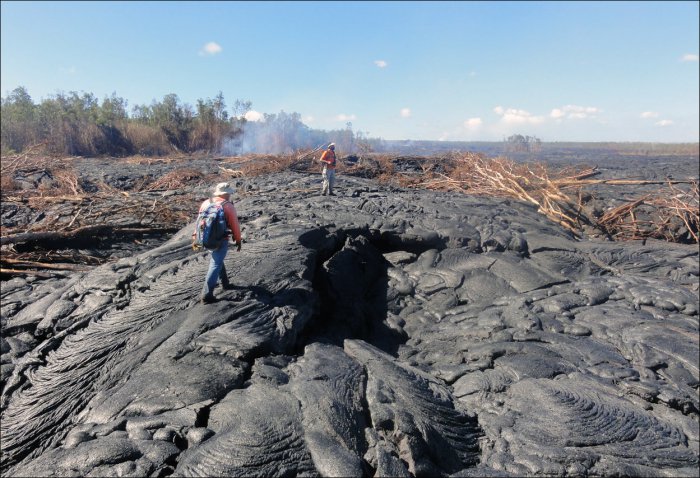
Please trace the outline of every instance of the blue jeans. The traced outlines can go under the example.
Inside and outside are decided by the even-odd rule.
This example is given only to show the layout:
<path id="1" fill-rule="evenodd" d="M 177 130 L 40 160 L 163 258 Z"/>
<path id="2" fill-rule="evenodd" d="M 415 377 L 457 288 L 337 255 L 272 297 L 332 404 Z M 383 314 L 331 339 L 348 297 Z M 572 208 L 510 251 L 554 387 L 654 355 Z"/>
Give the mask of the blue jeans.
<path id="1" fill-rule="evenodd" d="M 228 249 L 228 239 L 224 239 L 218 249 L 211 252 L 211 259 L 202 292 L 202 297 L 213 297 L 213 291 L 216 286 L 219 279 L 221 279 L 222 285 L 226 285 L 229 283 L 225 267 L 224 262 Z"/>

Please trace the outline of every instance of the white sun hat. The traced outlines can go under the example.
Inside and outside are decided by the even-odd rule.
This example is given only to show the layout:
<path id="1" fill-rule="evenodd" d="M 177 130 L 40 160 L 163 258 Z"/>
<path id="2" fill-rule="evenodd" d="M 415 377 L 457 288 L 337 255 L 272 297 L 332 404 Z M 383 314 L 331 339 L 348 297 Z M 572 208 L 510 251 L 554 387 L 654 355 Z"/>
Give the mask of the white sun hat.
<path id="1" fill-rule="evenodd" d="M 226 194 L 231 194 L 231 195 L 235 193 L 235 188 L 234 188 L 227 182 L 223 182 L 218 184 L 217 184 L 216 188 L 213 194 L 213 196 L 222 196 Z"/>

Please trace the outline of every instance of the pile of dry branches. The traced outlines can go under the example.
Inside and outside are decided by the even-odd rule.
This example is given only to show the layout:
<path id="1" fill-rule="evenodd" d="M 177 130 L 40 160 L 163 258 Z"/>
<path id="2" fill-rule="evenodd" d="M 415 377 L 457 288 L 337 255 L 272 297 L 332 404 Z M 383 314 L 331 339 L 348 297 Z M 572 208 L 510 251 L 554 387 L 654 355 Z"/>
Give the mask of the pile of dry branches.
<path id="1" fill-rule="evenodd" d="M 28 148 L 23 152 L 18 154 L 8 155 L 3 155 L 0 165 L 3 176 L 7 175 L 9 176 L 19 170 L 28 168 L 30 169 L 43 167 L 46 161 L 45 157 L 42 153 L 42 150 L 46 143 L 39 143 Z"/>
<path id="2" fill-rule="evenodd" d="M 96 265 L 106 260 L 81 253 L 69 254 L 60 250 L 99 247 L 100 243 L 126 240 L 138 243 L 139 238 L 145 235 L 176 232 L 193 219 L 191 205 L 197 202 L 196 197 L 171 202 L 158 193 L 140 192 L 114 194 L 102 192 L 89 194 L 58 196 L 3 197 L 3 208 L 13 208 L 32 218 L 30 223 L 2 228 L 0 270 L 2 274 L 31 274 L 41 276 L 60 275 L 60 271 L 74 271 L 85 265 Z M 47 272 L 38 273 L 29 269 L 36 269 Z"/>
<path id="3" fill-rule="evenodd" d="M 247 177 L 253 177 L 271 173 L 280 172 L 286 170 L 292 170 L 300 172 L 310 172 L 315 164 L 320 169 L 316 156 L 320 156 L 319 152 L 321 148 L 317 147 L 318 148 L 299 151 L 288 154 L 278 155 L 247 155 L 242 158 L 245 162 L 240 169 L 241 175 Z"/>
<path id="4" fill-rule="evenodd" d="M 236 169 L 219 167 L 222 172 L 233 178 L 242 177 L 252 177 L 289 170 L 300 172 L 319 172 L 322 164 L 318 161 L 322 153 L 323 145 L 315 147 L 301 150 L 286 154 L 250 154 L 225 158 L 222 159 L 224 163 L 229 164 L 236 165 Z"/>
<path id="5" fill-rule="evenodd" d="M 278 172 L 288 169 L 294 166 L 295 158 L 293 155 L 249 155 L 249 161 L 240 168 L 243 176 L 249 177 L 253 177 L 271 173 Z"/>
<path id="6" fill-rule="evenodd" d="M 600 173 L 596 167 L 571 167 L 555 169 L 540 163 L 518 163 L 503 157 L 491 158 L 475 153 L 450 153 L 439 157 L 419 158 L 403 158 L 387 154 L 374 154 L 354 164 L 338 163 L 339 172 L 355 176 L 374 178 L 381 182 L 400 186 L 459 192 L 476 195 L 511 198 L 537 205 L 538 211 L 579 236 L 584 226 L 593 227 L 617 240 L 641 239 L 648 237 L 677 242 L 691 239 L 698 243 L 698 181 L 665 181 L 618 179 L 590 179 Z M 290 169 L 301 172 L 319 172 L 321 165 L 317 162 L 321 147 L 282 156 L 264 155 L 248 155 L 230 160 L 242 165 L 239 169 L 220 169 L 234 177 L 251 177 Z M 666 184 L 655 194 L 646 196 L 610 210 L 600 218 L 596 218 L 587 208 L 583 201 L 585 187 L 597 184 L 606 184 L 616 186 Z M 408 162 L 413 163 L 413 171 L 403 171 L 399 166 Z M 644 214 L 647 219 L 640 219 L 636 211 L 643 207 L 647 209 Z M 688 190 L 680 189 L 677 184 L 691 184 Z"/>
<path id="7" fill-rule="evenodd" d="M 451 159 L 445 165 L 445 172 L 436 172 L 436 162 L 426 164 L 423 179 L 419 182 L 413 181 L 412 186 L 436 190 L 458 191 L 470 194 L 494 197 L 508 197 L 524 201 L 536 205 L 541 213 L 573 232 L 578 233 L 583 224 L 589 224 L 590 220 L 582 213 L 580 204 L 564 192 L 564 188 L 572 187 L 579 180 L 598 173 L 593 167 L 579 170 L 562 170 L 554 173 L 541 164 L 516 163 L 505 158 L 486 158 L 483 154 L 468 153 Z"/>
<path id="8" fill-rule="evenodd" d="M 346 165 L 341 163 L 340 170 L 349 175 L 367 178 L 373 178 L 383 183 L 390 183 L 394 180 L 400 180 L 404 177 L 396 177 L 394 174 L 394 165 L 393 161 L 395 156 L 387 154 L 375 154 L 370 157 L 362 158 L 356 164 Z"/>
<path id="9" fill-rule="evenodd" d="M 32 194 L 48 194 L 80 194 L 84 192 L 80 184 L 79 177 L 74 168 L 72 162 L 75 158 L 68 157 L 64 158 L 51 157 L 42 152 L 43 144 L 38 144 L 19 154 L 3 156 L 0 165 L 1 188 L 3 196 L 21 189 L 20 180 L 34 178 L 29 182 L 35 182 L 36 178 L 40 178 L 37 189 L 32 188 Z"/>
<path id="10" fill-rule="evenodd" d="M 629 202 L 607 211 L 598 221 L 599 226 L 609 232 L 615 239 L 624 240 L 652 238 L 664 240 L 671 242 L 680 242 L 692 239 L 696 243 L 700 243 L 699 231 L 700 219 L 700 205 L 698 181 L 691 181 L 688 190 L 681 189 L 672 182 L 668 182 L 667 186 L 654 193 Z"/>
<path id="11" fill-rule="evenodd" d="M 4 275 L 32 275 L 46 278 L 56 276 L 63 276 L 75 271 L 86 271 L 95 266 L 105 263 L 107 259 L 72 251 L 47 251 L 43 252 L 19 253 L 4 252 L 0 261 L 0 273 Z"/>
<path id="12" fill-rule="evenodd" d="M 217 178 L 242 178 L 289 170 L 318 174 L 322 166 L 318 160 L 322 151 L 320 147 L 284 155 L 249 155 L 219 159 L 219 175 L 206 174 L 190 167 L 175 169 L 155 180 L 144 176 L 141 184 L 128 191 L 122 191 L 103 182 L 97 185 L 99 191 L 89 193 L 84 190 L 71 158 L 50 158 L 37 151 L 2 158 L 2 211 L 13 209 L 23 218 L 10 227 L 6 225 L 2 228 L 2 270 L 21 270 L 36 265 L 55 263 L 54 270 L 74 270 L 75 264 L 94 264 L 99 259 L 87 257 L 60 258 L 53 244 L 123 236 L 138 237 L 142 234 L 175 232 L 192 220 L 193 208 L 203 199 L 186 192 L 189 187 L 213 182 Z M 401 186 L 516 199 L 535 205 L 541 213 L 579 236 L 586 227 L 596 229 L 617 240 L 654 238 L 675 242 L 699 241 L 698 233 L 699 219 L 698 181 L 647 181 L 624 179 L 591 179 L 600 172 L 595 168 L 585 167 L 557 169 L 536 163 L 517 163 L 505 158 L 490 158 L 474 153 L 453 153 L 436 157 L 399 157 L 387 154 L 372 154 L 353 162 L 338 161 L 339 172 Z M 622 185 L 659 184 L 658 190 L 608 210 L 602 215 L 590 210 L 584 189 L 595 184 Z M 179 191 L 178 201 L 161 195 L 162 190 Z M 30 244 L 38 245 L 38 252 L 26 253 Z M 172 158 L 147 160 L 171 162 Z"/>
<path id="13" fill-rule="evenodd" d="M 509 197 L 536 205 L 541 213 L 578 235 L 583 225 L 596 227 L 617 240 L 655 238 L 675 242 L 685 241 L 691 239 L 698 244 L 699 209 L 697 180 L 685 181 L 664 181 L 617 179 L 589 179 L 599 173 L 598 169 L 589 167 L 553 169 L 538 163 L 517 163 L 505 158 L 487 158 L 482 154 L 468 153 L 458 156 L 451 156 L 438 161 L 434 159 L 423 162 L 421 175 L 404 175 L 399 183 L 404 186 L 463 192 L 469 194 L 497 197 Z M 598 219 L 587 211 L 582 200 L 582 190 L 587 186 L 597 184 L 620 185 L 647 185 L 665 183 L 665 187 L 650 195 L 645 196 L 610 210 Z M 640 219 L 638 211 L 645 206 L 644 219 Z M 681 189 L 677 184 L 689 184 L 689 188 Z"/>
<path id="14" fill-rule="evenodd" d="M 189 168 L 185 168 L 181 169 L 178 169 L 166 174 L 153 182 L 142 188 L 141 190 L 147 191 L 164 190 L 176 190 L 200 181 L 204 179 L 205 177 L 200 171 Z"/>

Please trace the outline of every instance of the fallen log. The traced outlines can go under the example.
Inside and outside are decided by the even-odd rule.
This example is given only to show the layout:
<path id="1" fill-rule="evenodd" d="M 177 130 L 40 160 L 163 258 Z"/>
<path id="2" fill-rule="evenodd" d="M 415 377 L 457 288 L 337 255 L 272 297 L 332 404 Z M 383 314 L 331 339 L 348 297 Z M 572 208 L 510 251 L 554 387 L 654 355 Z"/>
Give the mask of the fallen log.
<path id="1" fill-rule="evenodd" d="M 24 268 L 47 269 L 57 270 L 76 271 L 87 271 L 92 269 L 92 267 L 83 266 L 75 264 L 57 263 L 49 263 L 14 259 L 8 258 L 4 258 L 0 261 L 18 268 Z"/>
<path id="2" fill-rule="evenodd" d="M 22 233 L 0 237 L 0 245 L 23 243 L 44 243 L 54 241 L 62 241 L 78 239 L 82 239 L 98 236 L 157 234 L 176 232 L 182 227 L 147 227 L 97 225 L 95 226 L 86 226 L 70 231 L 44 232 L 34 232 Z"/>
<path id="3" fill-rule="evenodd" d="M 0 268 L 0 275 L 6 274 L 9 275 L 32 275 L 43 278 L 65 277 L 66 273 L 58 272 L 44 272 L 29 270 L 20 270 L 14 269 Z"/>
<path id="4" fill-rule="evenodd" d="M 601 171 L 597 169 L 599 168 L 597 166 L 581 172 L 569 178 L 569 179 L 574 180 L 580 180 L 584 179 L 601 174 Z"/>
<path id="5" fill-rule="evenodd" d="M 599 184 L 616 185 L 643 185 L 666 184 L 692 184 L 695 182 L 691 180 L 642 180 L 620 179 L 574 179 L 566 178 L 561 180 L 553 180 L 552 182 L 561 187 L 570 185 L 577 186 L 582 186 Z"/>

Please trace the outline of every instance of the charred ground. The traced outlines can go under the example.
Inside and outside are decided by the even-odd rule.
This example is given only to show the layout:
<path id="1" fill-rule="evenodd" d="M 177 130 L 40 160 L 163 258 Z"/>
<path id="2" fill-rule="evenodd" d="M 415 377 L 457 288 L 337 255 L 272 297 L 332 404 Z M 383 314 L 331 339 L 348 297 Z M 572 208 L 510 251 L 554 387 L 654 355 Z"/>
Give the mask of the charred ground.
<path id="1" fill-rule="evenodd" d="M 318 167 L 302 154 L 287 158 L 216 158 L 71 160 L 78 183 L 97 190 L 57 198 L 56 174 L 50 170 L 43 195 L 7 194 L 3 200 L 3 223 L 4 261 L 8 253 L 74 257 L 46 263 L 63 269 L 40 268 L 34 255 L 2 281 L 2 472 L 9 476 L 210 476 L 291 475 L 354 476 L 696 475 L 700 454 L 698 382 L 698 245 L 655 240 L 615 241 L 572 231 L 550 220 L 534 205 L 513 199 L 411 187 L 434 161 L 416 157 L 370 157 L 340 173 L 334 201 L 320 195 Z M 195 208 L 221 176 L 237 184 L 236 204 L 244 231 L 243 251 L 226 257 L 235 290 L 217 290 L 219 302 L 203 307 L 197 300 L 209 258 L 190 249 L 189 228 Z M 625 188 L 598 182 L 595 200 L 613 209 L 639 194 L 653 193 L 665 184 L 639 184 Z M 100 240 L 77 249 L 51 249 L 61 231 L 71 246 L 76 227 Z M 697 178 L 697 157 L 672 163 L 675 178 Z M 662 166 L 647 161 L 630 164 L 636 178 L 657 179 Z M 595 178 L 617 178 L 608 163 Z M 50 233 L 37 243 L 37 237 L 17 234 Z"/>

